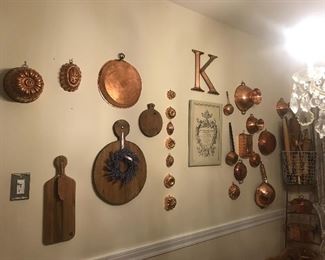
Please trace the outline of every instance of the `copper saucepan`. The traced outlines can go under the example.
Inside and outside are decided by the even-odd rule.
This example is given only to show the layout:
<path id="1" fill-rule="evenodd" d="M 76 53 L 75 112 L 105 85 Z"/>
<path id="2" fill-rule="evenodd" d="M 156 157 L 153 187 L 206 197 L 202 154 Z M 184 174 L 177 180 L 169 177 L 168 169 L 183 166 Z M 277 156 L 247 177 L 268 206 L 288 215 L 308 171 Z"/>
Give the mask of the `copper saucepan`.
<path id="1" fill-rule="evenodd" d="M 276 194 L 274 188 L 268 182 L 265 170 L 264 164 L 261 161 L 260 165 L 260 169 L 262 177 L 262 182 L 257 188 L 255 194 L 255 202 L 260 208 L 264 208 L 268 206 L 274 201 Z"/>
<path id="2" fill-rule="evenodd" d="M 235 151 L 233 136 L 232 127 L 230 121 L 229 123 L 229 132 L 231 144 L 231 149 L 233 149 L 229 152 L 227 154 L 225 158 L 225 162 L 230 166 L 234 165 L 238 160 L 238 156 L 236 152 Z"/>
<path id="3" fill-rule="evenodd" d="M 234 111 L 234 108 L 232 104 L 230 104 L 228 91 L 226 91 L 227 100 L 227 104 L 224 106 L 223 111 L 226 116 L 227 116 L 231 115 Z"/>

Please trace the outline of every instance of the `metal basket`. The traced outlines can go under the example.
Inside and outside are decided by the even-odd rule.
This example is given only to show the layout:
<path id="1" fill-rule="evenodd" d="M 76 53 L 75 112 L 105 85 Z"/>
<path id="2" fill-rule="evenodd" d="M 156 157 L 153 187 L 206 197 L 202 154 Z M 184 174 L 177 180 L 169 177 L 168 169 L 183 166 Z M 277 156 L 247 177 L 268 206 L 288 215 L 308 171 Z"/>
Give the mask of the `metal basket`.
<path id="1" fill-rule="evenodd" d="M 287 152 L 282 150 L 282 165 L 283 179 L 285 184 L 290 184 L 294 185 L 298 184 L 305 185 L 312 185 L 316 183 L 315 175 L 316 153 L 315 151 L 291 151 Z"/>

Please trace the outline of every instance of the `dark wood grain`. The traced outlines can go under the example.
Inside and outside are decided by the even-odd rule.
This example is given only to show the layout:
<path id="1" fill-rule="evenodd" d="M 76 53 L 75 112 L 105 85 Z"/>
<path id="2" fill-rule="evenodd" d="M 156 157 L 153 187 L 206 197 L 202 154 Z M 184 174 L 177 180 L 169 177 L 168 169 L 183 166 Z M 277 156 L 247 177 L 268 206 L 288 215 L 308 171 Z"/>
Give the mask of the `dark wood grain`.
<path id="1" fill-rule="evenodd" d="M 43 243 L 46 245 L 57 243 L 69 240 L 73 238 L 75 234 L 75 202 L 76 184 L 73 179 L 65 175 L 64 170 L 65 165 L 64 164 L 64 156 L 58 156 L 55 161 L 57 169 L 56 176 L 51 179 L 44 184 L 44 195 L 43 218 Z"/>

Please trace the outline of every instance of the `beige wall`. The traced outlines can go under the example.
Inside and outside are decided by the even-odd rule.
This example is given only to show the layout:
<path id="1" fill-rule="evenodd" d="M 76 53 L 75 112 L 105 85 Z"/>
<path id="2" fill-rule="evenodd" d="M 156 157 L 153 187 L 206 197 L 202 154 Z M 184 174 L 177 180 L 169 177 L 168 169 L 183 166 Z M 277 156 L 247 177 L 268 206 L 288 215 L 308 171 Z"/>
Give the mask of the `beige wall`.
<path id="1" fill-rule="evenodd" d="M 289 95 L 290 69 L 277 46 L 267 45 L 251 36 L 232 29 L 167 1 L 12 1 L 0 0 L 1 37 L 0 46 L 0 69 L 2 82 L 4 70 L 22 65 L 25 60 L 44 77 L 45 88 L 40 98 L 31 104 L 21 104 L 8 101 L 4 96 L 0 95 L 0 206 L 0 259 L 84 259 L 107 254 L 113 251 L 140 245 L 269 211 L 284 207 L 278 146 L 274 153 L 263 158 L 270 181 L 277 193 L 276 201 L 267 209 L 261 210 L 255 204 L 253 198 L 255 188 L 261 181 L 258 169 L 249 168 L 248 176 L 241 186 L 241 197 L 234 202 L 228 198 L 227 190 L 233 179 L 232 168 L 227 165 L 187 168 L 188 100 L 193 99 L 226 104 L 225 90 L 229 90 L 232 96 L 236 87 L 243 79 L 249 86 L 260 88 L 264 97 L 262 103 L 249 111 L 247 116 L 242 116 L 237 109 L 232 116 L 223 118 L 222 149 L 223 157 L 229 151 L 228 122 L 232 121 L 235 135 L 242 132 L 249 112 L 265 120 L 267 129 L 277 135 L 279 119 L 274 108 L 278 98 Z M 148 170 L 146 183 L 140 195 L 129 203 L 121 206 L 111 206 L 101 201 L 94 193 L 91 182 L 91 171 L 94 159 L 102 147 L 115 139 L 111 129 L 114 122 L 119 119 L 127 119 L 132 129 L 127 139 L 141 147 L 146 157 Z M 53 159 L 60 154 L 66 155 L 68 159 L 67 174 L 77 181 L 76 215 L 76 237 L 71 241 L 50 246 L 43 246 L 41 241 L 42 227 L 42 194 L 43 184 L 54 176 Z M 102 65 L 107 61 L 116 58 L 119 52 L 124 52 L 128 61 L 136 67 L 141 75 L 143 83 L 142 93 L 138 103 L 130 109 L 118 109 L 106 103 L 101 97 L 97 89 L 97 76 Z M 209 247 L 209 254 L 213 254 L 213 247 L 218 246 L 225 257 L 235 245 L 241 255 L 257 260 L 264 256 L 274 255 L 281 248 L 282 230 L 276 223 L 216 240 L 200 246 Z M 176 178 L 176 185 L 170 190 L 165 189 L 162 182 L 167 170 L 164 163 L 167 152 L 164 147 L 165 131 L 151 139 L 142 135 L 137 124 L 138 116 L 152 101 L 163 116 L 166 107 L 173 104 L 178 116 L 174 119 L 176 147 L 172 152 L 176 161 L 171 171 Z M 219 56 L 206 71 L 221 95 L 217 96 L 189 91 L 194 83 L 194 61 L 193 48 Z M 58 72 L 61 65 L 67 62 L 71 57 L 81 68 L 83 75 L 80 89 L 74 93 L 65 92 L 59 87 Z M 10 173 L 31 171 L 31 186 L 30 199 L 26 201 L 9 202 Z M 175 210 L 167 213 L 163 207 L 163 199 L 169 193 L 177 197 L 178 204 Z M 267 232 L 273 249 L 259 252 L 255 258 L 252 250 L 266 248 L 260 239 Z M 166 91 L 171 88 L 177 92 L 177 98 L 171 102 L 166 99 Z M 243 245 L 238 241 L 246 241 L 253 236 L 256 242 Z M 242 259 L 233 254 L 230 259 Z M 176 259 L 182 259 L 178 251 Z M 164 116 L 164 129 L 167 122 Z M 255 135 L 254 146 L 257 151 Z"/>

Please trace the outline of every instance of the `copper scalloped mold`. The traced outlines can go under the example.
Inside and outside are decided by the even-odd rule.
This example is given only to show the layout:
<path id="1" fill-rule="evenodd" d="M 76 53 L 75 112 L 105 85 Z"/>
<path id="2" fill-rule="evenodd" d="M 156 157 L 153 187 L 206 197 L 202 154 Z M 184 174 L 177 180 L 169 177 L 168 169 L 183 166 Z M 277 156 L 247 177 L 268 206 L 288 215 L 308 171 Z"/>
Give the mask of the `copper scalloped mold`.
<path id="1" fill-rule="evenodd" d="M 70 60 L 69 63 L 67 63 L 61 66 L 60 73 L 60 84 L 62 88 L 66 91 L 72 92 L 78 89 L 79 86 L 81 81 L 81 71 L 79 67 Z"/>

